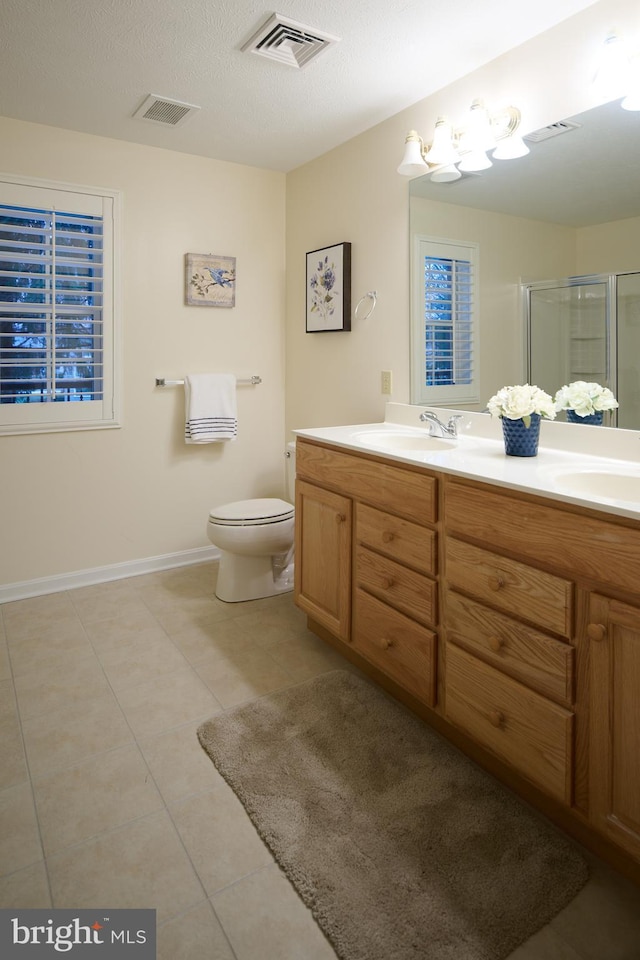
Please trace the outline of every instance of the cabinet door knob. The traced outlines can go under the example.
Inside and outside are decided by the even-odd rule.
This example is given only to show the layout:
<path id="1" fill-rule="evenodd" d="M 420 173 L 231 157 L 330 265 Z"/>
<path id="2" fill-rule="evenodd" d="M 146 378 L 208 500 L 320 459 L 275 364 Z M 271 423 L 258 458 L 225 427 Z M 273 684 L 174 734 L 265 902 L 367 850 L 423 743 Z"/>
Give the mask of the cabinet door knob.
<path id="1" fill-rule="evenodd" d="M 339 525 L 340 524 L 346 521 L 346 516 L 343 514 L 338 513 L 337 515 L 336 513 L 336 521 Z"/>
<path id="2" fill-rule="evenodd" d="M 494 727 L 499 728 L 503 726 L 505 722 L 505 717 L 503 713 L 497 710 L 492 710 L 489 714 L 489 721 Z"/>
<path id="3" fill-rule="evenodd" d="M 495 652 L 499 652 L 504 645 L 504 640 L 497 636 L 493 635 L 488 638 L 488 645 L 491 650 Z"/>
<path id="4" fill-rule="evenodd" d="M 381 582 L 382 588 L 386 590 L 390 589 L 394 584 L 393 578 L 389 577 L 384 577 Z"/>
<path id="5" fill-rule="evenodd" d="M 598 623 L 589 623 L 586 629 L 587 635 L 592 641 L 601 641 L 605 639 L 607 631 L 605 625 Z"/>
<path id="6" fill-rule="evenodd" d="M 382 534 L 382 541 L 385 543 L 390 543 L 394 538 L 394 534 L 390 531 L 384 531 Z"/>
<path id="7" fill-rule="evenodd" d="M 488 580 L 488 584 L 491 590 L 497 592 L 505 585 L 505 581 L 501 577 L 497 576 L 490 576 Z"/>

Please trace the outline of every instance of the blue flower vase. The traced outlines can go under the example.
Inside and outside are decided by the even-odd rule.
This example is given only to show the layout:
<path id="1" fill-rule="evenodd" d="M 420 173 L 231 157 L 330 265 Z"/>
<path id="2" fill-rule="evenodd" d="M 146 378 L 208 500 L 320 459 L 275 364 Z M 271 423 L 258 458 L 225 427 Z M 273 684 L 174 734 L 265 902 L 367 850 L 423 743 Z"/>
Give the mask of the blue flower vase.
<path id="1" fill-rule="evenodd" d="M 541 416 L 537 414 L 530 414 L 530 424 L 527 428 L 524 419 L 514 419 L 502 418 L 502 424 L 506 456 L 532 457 L 537 455 L 540 429 Z"/>
<path id="2" fill-rule="evenodd" d="M 577 414 L 575 410 L 571 409 L 566 410 L 567 421 L 571 423 L 578 423 L 596 425 L 602 425 L 603 421 L 603 411 L 597 411 L 592 414 L 584 416 Z"/>

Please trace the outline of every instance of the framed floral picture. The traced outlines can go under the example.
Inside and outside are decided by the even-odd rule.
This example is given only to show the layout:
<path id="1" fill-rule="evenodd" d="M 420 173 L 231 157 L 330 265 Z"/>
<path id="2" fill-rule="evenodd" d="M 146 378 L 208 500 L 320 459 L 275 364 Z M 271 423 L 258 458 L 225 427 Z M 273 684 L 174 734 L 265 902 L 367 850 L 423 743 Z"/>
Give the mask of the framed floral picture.
<path id="1" fill-rule="evenodd" d="M 306 253 L 306 332 L 351 331 L 351 243 L 344 242 Z"/>
<path id="2" fill-rule="evenodd" d="M 222 307 L 235 307 L 236 277 L 236 258 L 228 256 L 219 256 L 211 254 L 204 254 L 186 253 L 185 258 L 185 297 L 187 305 Z"/>

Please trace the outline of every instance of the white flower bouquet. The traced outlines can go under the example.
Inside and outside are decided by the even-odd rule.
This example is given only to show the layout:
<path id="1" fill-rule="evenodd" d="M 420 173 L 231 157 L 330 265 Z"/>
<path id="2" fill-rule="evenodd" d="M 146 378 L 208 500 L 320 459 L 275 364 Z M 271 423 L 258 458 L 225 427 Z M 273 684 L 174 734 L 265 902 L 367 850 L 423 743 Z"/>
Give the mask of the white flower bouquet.
<path id="1" fill-rule="evenodd" d="M 618 404 L 611 390 L 595 382 L 575 381 L 558 389 L 555 398 L 556 410 L 574 410 L 577 415 L 581 417 L 591 416 L 595 413 L 616 408 Z"/>
<path id="2" fill-rule="evenodd" d="M 530 426 L 532 413 L 548 419 L 554 419 L 556 415 L 556 408 L 553 398 L 535 385 L 524 384 L 502 387 L 488 402 L 488 410 L 492 416 L 514 420 L 522 419 L 526 427 Z"/>

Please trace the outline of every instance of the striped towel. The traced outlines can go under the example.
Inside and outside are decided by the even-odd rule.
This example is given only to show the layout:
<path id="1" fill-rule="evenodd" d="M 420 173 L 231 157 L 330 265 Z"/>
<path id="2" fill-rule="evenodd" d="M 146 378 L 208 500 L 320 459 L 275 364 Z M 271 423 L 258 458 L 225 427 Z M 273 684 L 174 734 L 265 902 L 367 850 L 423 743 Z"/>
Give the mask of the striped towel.
<path id="1" fill-rule="evenodd" d="M 185 442 L 189 444 L 213 442 L 236 439 L 237 432 L 236 377 L 231 374 L 193 374 L 185 377 Z"/>

